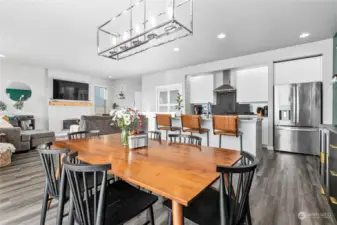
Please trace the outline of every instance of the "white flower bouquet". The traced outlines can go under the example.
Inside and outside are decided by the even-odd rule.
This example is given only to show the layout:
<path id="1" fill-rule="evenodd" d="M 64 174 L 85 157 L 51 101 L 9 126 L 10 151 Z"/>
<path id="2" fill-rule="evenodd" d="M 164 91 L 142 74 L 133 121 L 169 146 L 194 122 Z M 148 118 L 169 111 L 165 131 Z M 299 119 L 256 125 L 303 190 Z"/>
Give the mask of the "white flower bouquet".
<path id="1" fill-rule="evenodd" d="M 117 125 L 122 131 L 121 140 L 122 138 L 122 144 L 124 145 L 128 145 L 128 137 L 130 134 L 130 132 L 136 129 L 138 125 L 142 126 L 142 121 L 140 117 L 140 115 L 138 111 L 130 108 L 126 109 L 121 108 L 123 109 L 115 110 L 111 110 L 110 114 L 113 118 L 112 119 L 112 124 L 110 125 Z"/>

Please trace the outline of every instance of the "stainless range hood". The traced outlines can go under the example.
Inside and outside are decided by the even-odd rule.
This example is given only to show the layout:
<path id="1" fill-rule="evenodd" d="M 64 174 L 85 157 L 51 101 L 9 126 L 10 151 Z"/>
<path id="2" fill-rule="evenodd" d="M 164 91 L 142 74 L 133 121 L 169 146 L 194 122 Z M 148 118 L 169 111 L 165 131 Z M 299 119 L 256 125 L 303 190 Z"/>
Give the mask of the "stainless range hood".
<path id="1" fill-rule="evenodd" d="M 237 90 L 229 84 L 231 83 L 230 80 L 230 70 L 225 70 L 227 71 L 223 71 L 223 82 L 222 82 L 223 84 L 213 90 L 215 92 L 220 92 L 218 93 L 225 92 L 234 92 Z"/>

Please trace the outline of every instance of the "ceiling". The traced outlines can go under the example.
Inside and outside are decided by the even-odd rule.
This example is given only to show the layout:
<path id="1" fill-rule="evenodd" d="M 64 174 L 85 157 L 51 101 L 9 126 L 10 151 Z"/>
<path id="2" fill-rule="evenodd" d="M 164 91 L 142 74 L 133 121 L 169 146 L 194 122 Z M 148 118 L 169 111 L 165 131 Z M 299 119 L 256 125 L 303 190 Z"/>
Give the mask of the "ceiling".
<path id="1" fill-rule="evenodd" d="M 129 1 L 121 0 L 0 0 L 0 54 L 4 54 L 9 59 L 49 68 L 67 70 L 99 76 L 117 78 L 139 75 L 170 69 L 249 54 L 331 38 L 337 30 L 337 0 L 198 0 L 194 0 L 194 35 L 147 51 L 123 60 L 117 61 L 97 56 L 96 37 L 97 26 L 118 13 L 124 10 Z M 299 36 L 303 31 L 312 34 L 307 38 L 300 40 Z M 217 35 L 222 32 L 228 36 L 224 39 L 217 39 Z M 176 47 L 180 47 L 179 53 L 172 50 Z"/>

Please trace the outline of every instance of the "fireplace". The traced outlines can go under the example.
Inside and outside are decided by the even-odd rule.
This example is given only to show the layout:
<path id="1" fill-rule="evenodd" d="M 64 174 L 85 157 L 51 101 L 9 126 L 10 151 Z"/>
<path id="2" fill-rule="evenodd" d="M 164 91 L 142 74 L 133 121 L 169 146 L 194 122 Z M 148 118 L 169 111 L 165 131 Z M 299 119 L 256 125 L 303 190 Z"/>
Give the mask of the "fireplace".
<path id="1" fill-rule="evenodd" d="M 63 129 L 65 130 L 69 130 L 71 125 L 79 125 L 80 119 L 67 119 L 63 120 Z"/>

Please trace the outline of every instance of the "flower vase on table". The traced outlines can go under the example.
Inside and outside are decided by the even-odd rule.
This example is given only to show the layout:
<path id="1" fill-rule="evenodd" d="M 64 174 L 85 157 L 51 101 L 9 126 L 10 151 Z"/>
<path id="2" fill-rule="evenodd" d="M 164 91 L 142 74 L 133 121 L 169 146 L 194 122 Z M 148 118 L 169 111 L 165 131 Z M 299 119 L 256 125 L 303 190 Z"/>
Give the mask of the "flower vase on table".
<path id="1" fill-rule="evenodd" d="M 128 130 L 124 129 L 122 129 L 121 136 L 121 141 L 122 145 L 126 145 L 124 146 L 128 145 L 128 138 L 130 134 L 130 132 Z"/>
<path id="2" fill-rule="evenodd" d="M 113 118 L 112 119 L 112 124 L 110 125 L 117 125 L 120 129 L 121 127 L 121 141 L 122 145 L 128 145 L 128 138 L 132 130 L 136 130 L 138 127 L 142 125 L 142 122 L 140 118 L 140 115 L 137 110 L 136 110 L 129 108 L 128 109 L 124 109 L 114 110 L 111 111 L 110 114 Z"/>

